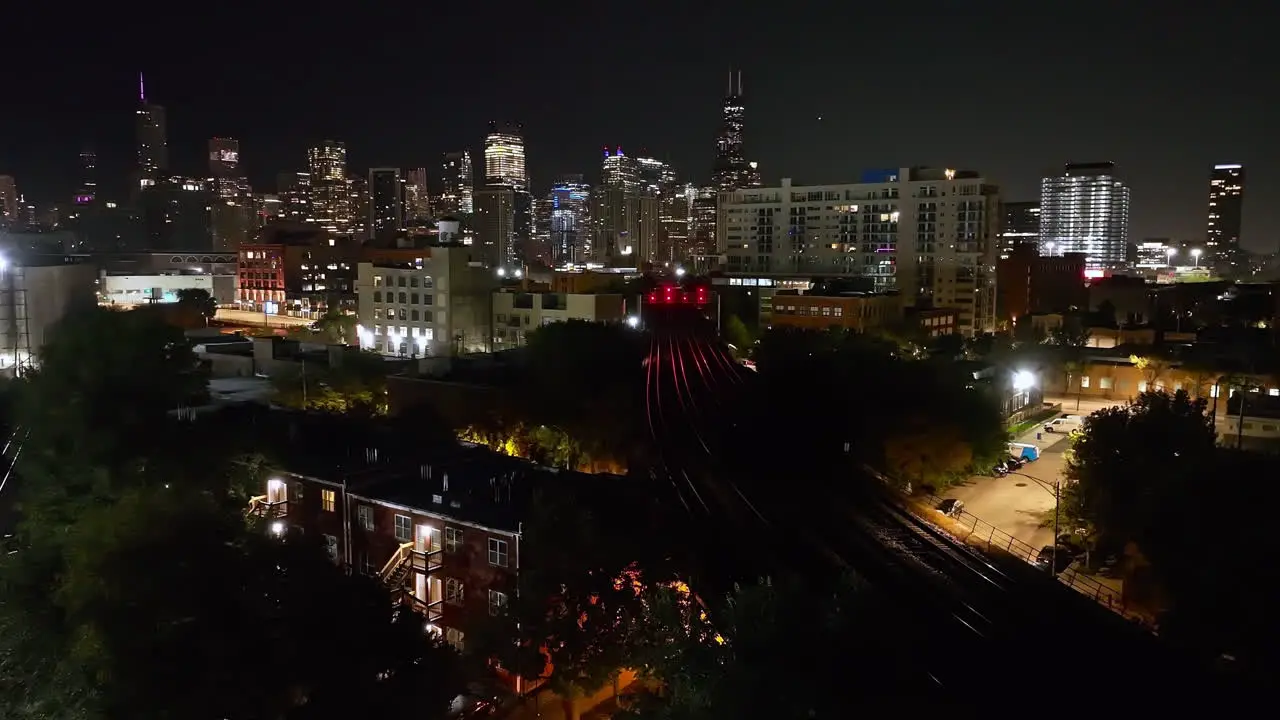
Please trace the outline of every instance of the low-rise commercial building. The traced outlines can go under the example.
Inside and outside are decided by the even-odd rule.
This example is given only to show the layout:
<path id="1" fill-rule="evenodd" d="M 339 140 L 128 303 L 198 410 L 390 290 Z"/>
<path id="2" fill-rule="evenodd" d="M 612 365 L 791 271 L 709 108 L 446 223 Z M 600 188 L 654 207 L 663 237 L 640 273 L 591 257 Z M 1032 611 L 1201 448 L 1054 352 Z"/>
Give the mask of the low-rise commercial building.
<path id="1" fill-rule="evenodd" d="M 98 279 L 98 299 L 100 304 L 125 307 L 158 303 L 171 303 L 177 301 L 179 293 L 184 290 L 203 290 L 209 293 L 218 305 L 232 305 L 236 300 L 236 275 L 185 274 L 131 275 L 114 275 L 103 272 Z"/>
<path id="2" fill-rule="evenodd" d="M 24 369 L 34 365 L 51 329 L 76 305 L 92 306 L 95 301 L 96 268 L 89 262 L 89 256 L 14 254 L 0 257 L 0 374 L 21 374 Z"/>
<path id="3" fill-rule="evenodd" d="M 602 294 L 512 291 L 504 289 L 493 293 L 492 307 L 495 351 L 517 347 L 525 343 L 528 332 L 551 323 L 572 320 L 595 322 L 622 322 L 626 321 L 627 305 L 624 296 L 616 294 Z"/>
<path id="4" fill-rule="evenodd" d="M 832 294 L 801 293 L 794 291 L 779 291 L 773 295 L 771 321 L 774 326 L 825 330 L 835 328 L 861 332 L 894 325 L 903 320 L 904 312 L 902 297 L 896 293 L 871 293 L 851 292 Z"/>

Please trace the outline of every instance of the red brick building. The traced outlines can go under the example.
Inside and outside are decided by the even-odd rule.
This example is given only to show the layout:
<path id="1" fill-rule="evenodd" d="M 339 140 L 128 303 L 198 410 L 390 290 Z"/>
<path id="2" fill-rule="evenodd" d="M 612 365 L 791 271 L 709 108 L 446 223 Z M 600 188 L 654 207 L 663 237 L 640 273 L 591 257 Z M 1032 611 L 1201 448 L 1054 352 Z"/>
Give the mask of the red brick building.
<path id="1" fill-rule="evenodd" d="M 335 469 L 329 477 L 293 472 L 274 473 L 267 481 L 266 494 L 254 499 L 250 510 L 269 518 L 271 532 L 280 533 L 293 530 L 322 536 L 333 560 L 358 572 L 380 576 L 396 599 L 426 616 L 429 626 L 457 648 L 464 646 L 469 617 L 501 614 L 514 597 L 523 535 L 523 521 L 532 500 L 532 488 L 541 483 L 570 479 L 576 473 L 559 472 L 478 448 L 462 447 L 437 453 L 440 457 L 417 465 L 377 463 L 377 451 L 370 450 L 369 462 L 345 471 Z"/>
<path id="2" fill-rule="evenodd" d="M 286 298 L 286 286 L 284 246 L 277 244 L 258 244 L 256 245 L 242 245 L 239 250 L 237 268 L 237 283 L 236 298 L 237 304 L 247 309 L 262 310 L 267 303 L 273 303 L 278 307 L 284 305 Z"/>

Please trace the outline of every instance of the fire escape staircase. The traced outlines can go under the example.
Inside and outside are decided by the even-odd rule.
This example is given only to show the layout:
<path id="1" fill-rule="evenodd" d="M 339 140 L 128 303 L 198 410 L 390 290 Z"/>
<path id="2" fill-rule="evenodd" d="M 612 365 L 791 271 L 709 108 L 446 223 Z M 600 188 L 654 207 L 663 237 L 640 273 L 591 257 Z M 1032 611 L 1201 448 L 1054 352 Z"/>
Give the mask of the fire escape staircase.
<path id="1" fill-rule="evenodd" d="M 432 601 L 415 595 L 409 581 L 410 573 L 415 570 L 420 571 L 429 576 L 441 567 L 440 558 L 441 550 L 434 550 L 425 552 L 414 550 L 414 542 L 403 542 L 379 572 L 378 577 L 391 594 L 392 605 L 396 608 L 408 606 L 421 613 L 433 622 L 440 619 L 443 600 Z"/>

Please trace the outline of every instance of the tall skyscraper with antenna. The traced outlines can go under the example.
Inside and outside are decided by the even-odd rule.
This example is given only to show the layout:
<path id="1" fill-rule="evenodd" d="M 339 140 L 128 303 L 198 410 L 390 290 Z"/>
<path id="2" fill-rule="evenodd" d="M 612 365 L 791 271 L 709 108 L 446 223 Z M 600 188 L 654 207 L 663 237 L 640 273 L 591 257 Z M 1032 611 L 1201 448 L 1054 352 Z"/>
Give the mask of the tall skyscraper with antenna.
<path id="1" fill-rule="evenodd" d="M 743 138 L 745 107 L 741 72 L 730 72 L 728 85 L 722 108 L 722 125 L 717 141 L 716 157 L 713 175 L 713 183 L 720 192 L 730 191 L 745 187 L 755 187 L 760 185 L 760 177 L 755 164 L 745 159 Z"/>
<path id="2" fill-rule="evenodd" d="M 136 115 L 137 171 L 139 181 L 135 189 L 141 189 L 155 185 L 165 174 L 168 169 L 168 158 L 165 108 L 147 101 L 143 73 L 138 75 L 139 104 Z"/>

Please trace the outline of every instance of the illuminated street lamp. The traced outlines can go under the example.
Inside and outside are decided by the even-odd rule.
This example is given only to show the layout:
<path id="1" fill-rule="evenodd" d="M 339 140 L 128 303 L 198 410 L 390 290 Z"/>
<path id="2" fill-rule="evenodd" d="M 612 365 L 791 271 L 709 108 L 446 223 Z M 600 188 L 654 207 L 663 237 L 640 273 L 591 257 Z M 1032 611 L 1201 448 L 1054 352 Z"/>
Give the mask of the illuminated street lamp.
<path id="1" fill-rule="evenodd" d="M 1036 382 L 1036 378 L 1033 372 L 1023 370 L 1015 372 L 1013 376 L 1013 387 L 1015 391 L 1024 392 L 1035 386 Z"/>
<path id="2" fill-rule="evenodd" d="M 1167 263 L 1169 267 L 1174 267 L 1173 259 L 1177 253 L 1177 249 L 1173 247 L 1169 247 L 1166 251 L 1168 261 Z"/>
<path id="3" fill-rule="evenodd" d="M 1200 258 L 1203 252 L 1203 250 L 1199 248 L 1191 249 L 1191 254 L 1194 259 L 1196 268 L 1198 267 Z"/>

